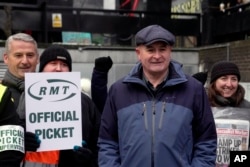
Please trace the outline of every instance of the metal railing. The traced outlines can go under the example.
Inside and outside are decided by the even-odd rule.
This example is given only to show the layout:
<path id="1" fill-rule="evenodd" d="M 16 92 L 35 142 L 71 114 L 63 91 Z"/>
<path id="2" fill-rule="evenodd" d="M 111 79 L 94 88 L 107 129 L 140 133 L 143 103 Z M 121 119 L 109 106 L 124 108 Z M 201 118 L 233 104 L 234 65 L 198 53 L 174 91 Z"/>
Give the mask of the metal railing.
<path id="1" fill-rule="evenodd" d="M 158 12 L 148 11 L 117 10 L 77 8 L 62 6 L 55 6 L 49 5 L 45 2 L 39 5 L 33 5 L 9 3 L 0 3 L 0 29 L 6 31 L 6 25 L 9 25 L 9 29 L 12 31 L 19 31 L 30 30 L 42 34 L 38 40 L 45 43 L 50 42 L 49 37 L 55 32 L 69 31 L 97 33 L 123 34 L 134 34 L 143 27 L 150 24 L 159 24 L 167 28 L 176 35 L 181 36 L 194 36 L 199 37 L 201 32 L 200 23 L 201 18 L 200 13 L 195 14 L 181 13 Z M 52 22 L 51 15 L 54 13 L 61 13 L 63 25 L 61 28 L 54 28 L 51 26 Z M 133 16 L 129 15 L 133 12 Z"/>

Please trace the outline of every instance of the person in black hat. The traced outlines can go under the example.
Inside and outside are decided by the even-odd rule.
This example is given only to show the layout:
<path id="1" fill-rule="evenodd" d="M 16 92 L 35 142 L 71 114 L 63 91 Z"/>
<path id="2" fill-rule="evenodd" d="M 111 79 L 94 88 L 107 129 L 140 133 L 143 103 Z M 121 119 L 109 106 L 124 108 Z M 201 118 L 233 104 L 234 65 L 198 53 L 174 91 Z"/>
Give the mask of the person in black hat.
<path id="1" fill-rule="evenodd" d="M 81 166 L 88 167 L 97 167 L 97 153 L 98 155 L 97 141 L 100 123 L 100 113 L 95 105 L 92 101 L 89 96 L 88 96 L 82 92 L 81 95 L 82 117 L 82 146 L 76 146 L 70 150 L 60 150 L 41 152 L 33 152 L 28 155 L 29 159 L 26 158 L 26 164 L 32 165 L 36 165 L 41 166 L 41 164 L 47 166 L 69 167 L 77 167 Z M 72 72 L 72 61 L 70 53 L 63 47 L 59 45 L 52 45 L 46 49 L 41 53 L 40 59 L 39 72 Z"/>
<path id="2" fill-rule="evenodd" d="M 219 131 L 220 127 L 228 127 L 231 120 L 235 120 L 237 122 L 241 122 L 245 121 L 245 122 L 249 123 L 250 115 L 249 109 L 250 107 L 250 102 L 244 99 L 245 93 L 245 89 L 238 83 L 241 79 L 240 71 L 238 67 L 235 63 L 227 61 L 219 61 L 212 66 L 210 79 L 210 83 L 207 90 L 209 99 L 211 106 L 214 118 L 217 123 L 218 127 L 218 137 L 217 141 L 227 140 L 232 138 L 231 134 L 225 136 L 225 133 Z M 228 152 L 218 152 L 217 156 L 216 167 L 218 163 L 219 167 L 220 165 L 228 166 L 230 162 L 227 160 L 220 161 L 220 156 L 226 157 L 230 156 Z M 218 145 L 218 149 L 223 150 L 229 149 L 228 146 Z M 249 150 L 249 147 L 244 147 L 242 143 L 240 150 Z M 236 128 L 242 125 L 236 123 Z M 244 138 L 244 136 L 239 135 L 239 138 L 242 137 Z M 225 120 L 226 122 L 222 121 Z"/>
<path id="3" fill-rule="evenodd" d="M 219 61 L 213 65 L 211 71 L 210 84 L 208 88 L 208 94 L 210 102 L 212 107 L 220 107 L 225 106 L 249 108 L 250 107 L 250 103 L 246 100 L 244 98 L 245 94 L 245 90 L 244 89 L 239 83 L 239 82 L 241 78 L 240 72 L 238 67 L 235 63 L 226 61 Z"/>
<path id="4" fill-rule="evenodd" d="M 205 85 L 207 80 L 208 72 L 199 72 L 192 75 L 192 77 L 193 77 L 199 81 L 204 85 Z"/>
<path id="5" fill-rule="evenodd" d="M 171 55 L 172 49 L 175 43 L 175 37 L 170 31 L 159 25 L 150 25 L 137 32 L 135 36 L 135 51 L 138 61 L 128 74 L 124 77 L 112 84 L 109 89 L 107 98 L 102 115 L 98 142 L 99 150 L 98 159 L 99 167 L 123 166 L 130 167 L 134 166 L 143 167 L 153 166 L 155 167 L 172 166 L 215 166 L 217 141 L 217 137 L 214 120 L 205 89 L 195 78 L 184 74 L 181 64 L 171 59 Z"/>
<path id="6" fill-rule="evenodd" d="M 54 72 L 58 71 L 59 72 L 66 71 L 71 72 L 72 70 L 72 61 L 71 57 L 69 53 L 66 49 L 61 46 L 57 45 L 53 45 L 44 50 L 44 51 L 40 57 L 40 59 L 39 72 L 43 72 L 50 71 L 48 72 Z M 62 67 L 67 67 L 67 70 L 62 70 L 61 68 L 57 68 L 58 67 L 60 67 L 60 65 L 56 66 L 58 64 L 52 62 L 60 62 L 62 65 Z M 49 63 L 51 64 L 47 67 L 52 67 L 54 68 L 52 71 L 50 70 L 44 69 Z M 53 67 L 57 67 L 55 68 Z"/>

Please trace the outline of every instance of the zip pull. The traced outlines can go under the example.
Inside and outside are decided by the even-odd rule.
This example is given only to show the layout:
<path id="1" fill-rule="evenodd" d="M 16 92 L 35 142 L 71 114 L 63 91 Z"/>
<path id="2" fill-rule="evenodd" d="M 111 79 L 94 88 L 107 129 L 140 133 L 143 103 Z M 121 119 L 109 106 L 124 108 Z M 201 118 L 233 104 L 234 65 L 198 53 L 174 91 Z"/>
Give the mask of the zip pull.
<path id="1" fill-rule="evenodd" d="M 162 127 L 164 114 L 166 111 L 166 103 L 164 100 L 162 107 L 160 119 L 159 124 L 159 129 L 163 128 Z"/>
<path id="2" fill-rule="evenodd" d="M 152 112 L 154 116 L 156 114 L 155 107 L 155 102 L 154 100 L 152 107 Z"/>
<path id="3" fill-rule="evenodd" d="M 144 125 L 146 130 L 148 130 L 147 114 L 146 105 L 146 104 L 144 101 L 143 105 L 143 109 L 142 116 L 144 116 Z"/>
<path id="4" fill-rule="evenodd" d="M 142 115 L 143 117 L 146 111 L 146 105 L 147 104 L 143 103 L 143 108 Z"/>

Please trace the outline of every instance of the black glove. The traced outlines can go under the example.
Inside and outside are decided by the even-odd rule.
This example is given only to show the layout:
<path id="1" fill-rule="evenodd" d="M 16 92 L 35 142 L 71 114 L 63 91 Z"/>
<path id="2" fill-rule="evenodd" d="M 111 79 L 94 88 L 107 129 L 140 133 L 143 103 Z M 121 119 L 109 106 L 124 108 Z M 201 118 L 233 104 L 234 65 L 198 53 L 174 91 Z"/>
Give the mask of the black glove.
<path id="1" fill-rule="evenodd" d="M 31 132 L 25 132 L 25 150 L 27 151 L 31 151 L 35 152 L 40 146 L 41 141 L 36 134 L 35 134 Z"/>
<path id="2" fill-rule="evenodd" d="M 75 160 L 77 163 L 78 164 L 82 166 L 86 166 L 87 165 L 89 166 L 91 163 L 93 158 L 93 154 L 91 150 L 87 148 L 87 144 L 83 139 L 82 143 L 82 147 L 78 146 L 74 146 L 73 151 L 74 149 L 75 155 Z"/>
<path id="3" fill-rule="evenodd" d="M 112 66 L 113 64 L 113 62 L 111 58 L 109 57 L 111 56 L 106 56 L 108 57 L 100 57 L 95 59 L 95 67 L 94 67 L 97 71 L 108 72 Z"/>

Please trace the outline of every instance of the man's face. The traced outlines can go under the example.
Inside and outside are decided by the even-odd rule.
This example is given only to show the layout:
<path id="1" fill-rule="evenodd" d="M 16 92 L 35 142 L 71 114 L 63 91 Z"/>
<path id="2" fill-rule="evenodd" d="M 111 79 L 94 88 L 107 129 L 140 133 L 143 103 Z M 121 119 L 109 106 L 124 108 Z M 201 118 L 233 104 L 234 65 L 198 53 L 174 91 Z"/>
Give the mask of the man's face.
<path id="1" fill-rule="evenodd" d="M 43 71 L 44 72 L 69 72 L 69 66 L 64 61 L 60 60 L 54 60 L 49 62 L 44 66 Z"/>
<path id="2" fill-rule="evenodd" d="M 4 61 L 7 65 L 10 72 L 12 74 L 18 78 L 23 79 L 24 79 L 24 74 L 27 72 L 35 72 L 36 68 L 36 66 L 39 62 L 39 58 L 37 50 L 36 45 L 31 42 L 27 42 L 18 40 L 13 40 L 10 44 L 9 51 L 6 51 L 8 52 L 4 54 Z"/>
<path id="3" fill-rule="evenodd" d="M 164 42 L 156 42 L 148 46 L 142 45 L 141 45 L 136 48 L 136 52 L 139 60 L 142 64 L 144 73 L 147 75 L 158 75 L 156 76 L 166 75 L 169 65 L 171 58 L 171 54 L 172 46 L 169 45 Z"/>

